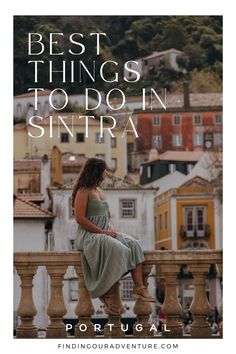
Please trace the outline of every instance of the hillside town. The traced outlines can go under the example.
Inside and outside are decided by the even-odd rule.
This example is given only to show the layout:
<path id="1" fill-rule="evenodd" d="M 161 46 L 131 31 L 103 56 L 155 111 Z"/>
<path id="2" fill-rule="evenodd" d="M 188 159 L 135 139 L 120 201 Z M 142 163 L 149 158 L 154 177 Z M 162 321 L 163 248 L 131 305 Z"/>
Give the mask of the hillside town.
<path id="1" fill-rule="evenodd" d="M 66 124 L 79 113 L 48 111 L 48 100 L 49 90 L 40 95 L 38 108 L 41 112 L 32 112 L 33 100 L 31 93 L 25 93 L 14 98 L 15 115 L 24 112 L 26 122 L 14 125 L 14 251 L 75 251 L 76 224 L 71 203 L 71 196 L 74 183 L 88 157 L 97 157 L 105 160 L 110 168 L 110 175 L 103 183 L 103 188 L 107 194 L 113 221 L 116 229 L 131 235 L 139 240 L 144 250 L 185 250 L 222 249 L 222 188 L 221 184 L 222 164 L 222 93 L 191 94 L 186 83 L 183 88 L 183 94 L 171 94 L 167 96 L 167 110 L 163 112 L 158 105 L 153 109 L 144 113 L 139 108 L 142 102 L 136 97 L 129 97 L 126 110 L 134 119 L 139 139 L 129 132 L 124 135 L 121 126 L 116 128 L 115 138 L 106 130 L 101 140 L 99 122 L 95 119 L 89 119 L 90 136 L 86 138 L 84 124 L 80 119 L 74 122 L 75 139 L 71 138 L 68 126 L 58 123 L 57 117 L 66 117 Z M 48 278 L 44 269 L 40 269 L 36 276 L 35 292 L 38 311 L 36 316 L 37 326 L 43 330 L 47 325 L 47 317 L 45 307 L 48 300 Z M 65 318 L 68 322 L 76 320 L 72 309 L 79 296 L 77 276 L 74 270 L 70 268 L 65 275 L 64 293 L 67 311 Z M 178 296 L 186 315 L 192 300 L 194 291 L 188 271 L 184 266 L 179 276 Z M 219 306 L 221 299 L 221 288 L 216 267 L 212 267 L 207 280 L 207 295 L 212 307 Z M 132 324 L 134 301 L 131 297 L 133 286 L 132 278 L 128 275 L 121 281 L 121 297 L 126 311 L 125 316 Z M 27 118 L 32 113 L 36 116 L 43 113 L 45 117 L 36 124 L 46 132 L 42 138 L 31 138 L 27 131 L 35 129 L 27 124 Z M 153 295 L 157 297 L 159 304 L 163 301 L 159 276 L 155 271 L 150 277 L 149 286 Z M 104 319 L 104 309 L 99 300 L 95 300 L 95 318 Z M 15 312 L 19 299 L 19 278 L 15 284 Z M 155 322 L 160 309 L 154 307 L 151 321 Z M 78 97 L 78 102 L 83 105 L 83 97 Z M 51 116 L 52 127 L 48 125 Z M 50 137 L 50 129 L 55 131 Z"/>
<path id="2" fill-rule="evenodd" d="M 161 337 L 221 338 L 223 331 L 222 292 L 223 205 L 223 108 L 222 85 L 222 16 L 109 16 L 100 18 L 95 16 L 17 16 L 15 20 L 14 87 L 13 111 L 14 163 L 14 337 L 19 338 L 94 338 L 100 336 L 107 338 L 138 338 Z M 78 224 L 75 217 L 72 194 L 76 182 L 89 158 L 97 158 L 106 161 L 107 174 L 100 187 L 106 194 L 113 229 L 132 237 L 140 243 L 145 261 L 142 266 L 143 288 L 148 289 L 152 303 L 132 296 L 136 290 L 130 270 L 120 279 L 116 292 L 120 308 L 119 316 L 109 313 L 101 299 L 91 297 L 86 287 L 82 260 L 83 252 L 77 248 Z"/>

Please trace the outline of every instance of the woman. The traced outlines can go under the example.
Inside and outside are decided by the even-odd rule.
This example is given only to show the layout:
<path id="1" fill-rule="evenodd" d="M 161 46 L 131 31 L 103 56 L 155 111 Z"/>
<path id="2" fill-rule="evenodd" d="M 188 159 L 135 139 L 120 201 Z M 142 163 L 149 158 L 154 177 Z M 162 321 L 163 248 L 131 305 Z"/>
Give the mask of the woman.
<path id="1" fill-rule="evenodd" d="M 146 288 L 143 283 L 142 272 L 142 264 L 145 260 L 142 250 L 138 241 L 129 236 L 114 230 L 109 229 L 109 221 L 110 217 L 109 208 L 104 192 L 99 187 L 107 174 L 105 161 L 94 158 L 89 158 L 86 163 L 75 185 L 72 196 L 72 203 L 75 209 L 75 217 L 78 224 L 78 229 L 76 243 L 77 248 L 81 253 L 81 258 L 85 282 L 88 290 L 93 298 L 99 297 L 106 307 L 106 312 L 112 315 L 118 315 L 122 312 L 119 299 L 117 295 L 117 285 L 119 280 L 130 271 L 132 275 L 135 285 L 135 292 L 132 296 L 150 302 L 156 302 L 148 293 Z"/>

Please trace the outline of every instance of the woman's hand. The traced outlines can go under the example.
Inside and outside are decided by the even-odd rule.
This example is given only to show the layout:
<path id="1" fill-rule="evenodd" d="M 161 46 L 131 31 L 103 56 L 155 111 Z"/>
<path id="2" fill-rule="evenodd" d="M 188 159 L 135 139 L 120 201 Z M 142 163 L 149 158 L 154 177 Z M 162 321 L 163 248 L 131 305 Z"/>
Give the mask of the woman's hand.
<path id="1" fill-rule="evenodd" d="M 114 238 L 118 237 L 117 236 L 117 232 L 113 230 L 103 230 L 103 234 L 110 236 Z"/>

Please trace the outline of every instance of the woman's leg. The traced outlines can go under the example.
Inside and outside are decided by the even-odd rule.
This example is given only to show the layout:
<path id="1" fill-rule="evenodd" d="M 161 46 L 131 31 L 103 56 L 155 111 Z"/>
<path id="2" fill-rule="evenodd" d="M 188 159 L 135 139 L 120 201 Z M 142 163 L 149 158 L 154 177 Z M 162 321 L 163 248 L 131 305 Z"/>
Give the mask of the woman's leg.
<path id="1" fill-rule="evenodd" d="M 142 263 L 138 264 L 135 266 L 137 267 L 132 270 L 131 269 L 131 274 L 136 288 L 142 287 L 144 285 L 143 283 L 142 268 L 142 264 L 140 264 Z"/>
<path id="2" fill-rule="evenodd" d="M 143 279 L 142 268 L 142 264 L 140 263 L 141 264 L 137 264 L 135 269 L 131 270 L 131 274 L 135 285 L 136 291 L 138 290 L 139 295 L 141 295 L 145 297 L 150 297 L 150 296 L 145 286 L 144 287 Z"/>

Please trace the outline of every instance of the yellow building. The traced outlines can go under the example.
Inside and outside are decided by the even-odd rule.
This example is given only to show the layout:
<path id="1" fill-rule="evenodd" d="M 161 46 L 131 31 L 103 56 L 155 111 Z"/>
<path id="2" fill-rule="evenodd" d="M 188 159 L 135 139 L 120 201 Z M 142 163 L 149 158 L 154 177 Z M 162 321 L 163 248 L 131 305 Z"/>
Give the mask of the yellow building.
<path id="1" fill-rule="evenodd" d="M 156 221 L 155 226 L 155 248 L 159 250 L 180 250 L 184 249 L 190 251 L 206 249 L 222 249 L 222 206 L 216 193 L 211 183 L 201 177 L 196 176 L 186 182 L 177 188 L 173 188 L 159 195 L 155 199 L 155 215 Z M 193 299 L 194 291 L 193 279 L 190 268 L 183 264 L 180 267 L 180 271 L 178 275 L 178 297 L 181 303 L 184 313 L 188 311 Z M 217 267 L 212 264 L 206 277 L 206 293 L 210 303 L 213 307 L 220 303 L 221 293 L 220 283 L 218 278 Z M 162 275 L 157 273 L 157 287 L 162 290 L 163 282 Z"/>
<path id="2" fill-rule="evenodd" d="M 200 177 L 195 177 L 182 185 L 178 188 L 169 190 L 156 197 L 155 202 L 155 241 L 156 249 L 174 249 L 172 250 L 187 249 L 220 248 L 222 241 L 220 232 L 219 207 L 219 202 L 214 192 L 211 183 Z"/>
<path id="3" fill-rule="evenodd" d="M 113 123 L 103 123 L 103 136 L 101 139 L 101 127 L 100 120 L 89 118 L 87 126 L 84 118 L 77 113 L 55 113 L 43 120 L 35 121 L 30 125 L 19 124 L 14 127 L 14 160 L 23 159 L 27 157 L 41 157 L 45 155 L 50 156 L 53 146 L 57 146 L 62 153 L 79 154 L 88 158 L 92 157 L 96 157 L 105 159 L 111 169 L 113 169 L 117 176 L 123 178 L 127 173 L 127 134 L 117 127 L 111 130 L 115 137 L 113 139 L 108 129 L 112 127 Z"/>

